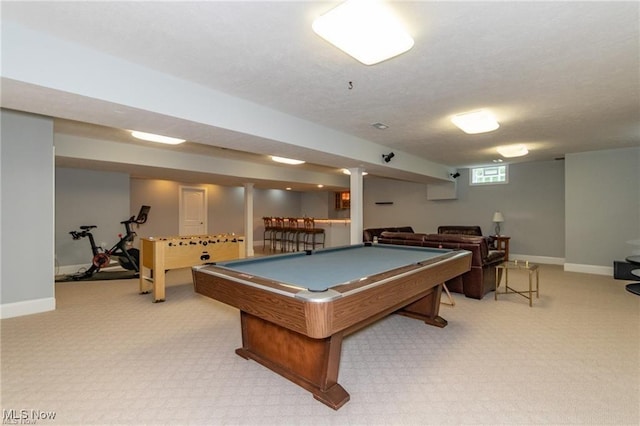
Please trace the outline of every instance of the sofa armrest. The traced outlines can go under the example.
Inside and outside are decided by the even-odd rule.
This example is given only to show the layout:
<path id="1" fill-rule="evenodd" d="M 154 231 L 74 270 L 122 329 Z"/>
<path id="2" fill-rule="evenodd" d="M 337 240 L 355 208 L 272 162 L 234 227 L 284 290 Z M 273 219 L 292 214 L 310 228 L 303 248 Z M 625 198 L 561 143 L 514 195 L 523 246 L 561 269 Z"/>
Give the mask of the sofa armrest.
<path id="1" fill-rule="evenodd" d="M 410 226 L 402 226 L 404 227 L 389 228 L 389 230 L 396 232 L 414 233 L 414 231 L 412 227 Z"/>
<path id="2" fill-rule="evenodd" d="M 394 227 L 372 228 L 368 228 L 363 230 L 363 242 L 371 242 L 374 240 L 374 236 L 380 238 L 382 233 L 386 231 L 393 232 L 399 232 L 412 233 L 414 232 L 412 226 L 405 226 L 401 227 Z"/>
<path id="3" fill-rule="evenodd" d="M 486 236 L 488 247 L 489 245 L 490 250 L 495 250 L 497 246 L 495 237 L 493 236 Z"/>
<path id="4" fill-rule="evenodd" d="M 488 254 L 483 263 L 486 264 L 498 264 L 503 262 L 505 258 L 505 252 L 503 251 L 493 250 L 489 250 Z"/>

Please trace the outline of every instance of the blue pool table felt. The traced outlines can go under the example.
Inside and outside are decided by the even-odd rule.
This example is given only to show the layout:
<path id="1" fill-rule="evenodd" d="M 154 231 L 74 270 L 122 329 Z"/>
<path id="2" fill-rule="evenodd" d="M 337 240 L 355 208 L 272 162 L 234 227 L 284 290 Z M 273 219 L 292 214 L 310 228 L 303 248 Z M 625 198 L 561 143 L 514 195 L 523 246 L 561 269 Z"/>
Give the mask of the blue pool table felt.
<path id="1" fill-rule="evenodd" d="M 219 263 L 216 265 L 241 273 L 268 279 L 311 291 L 324 291 L 335 286 L 401 267 L 429 260 L 449 252 L 451 250 L 411 247 L 371 245 L 373 246 L 351 246 L 320 250 L 314 252 L 310 255 L 304 252 L 300 252 Z"/>

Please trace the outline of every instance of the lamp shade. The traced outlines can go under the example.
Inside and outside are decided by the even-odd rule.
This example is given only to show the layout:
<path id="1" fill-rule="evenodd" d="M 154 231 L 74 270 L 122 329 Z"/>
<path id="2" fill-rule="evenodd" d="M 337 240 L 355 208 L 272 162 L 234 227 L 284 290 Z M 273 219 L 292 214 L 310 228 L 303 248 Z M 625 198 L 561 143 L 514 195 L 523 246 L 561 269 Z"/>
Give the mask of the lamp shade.
<path id="1" fill-rule="evenodd" d="M 496 211 L 493 215 L 493 219 L 492 221 L 496 223 L 500 223 L 504 222 L 504 218 L 503 214 L 499 211 Z"/>

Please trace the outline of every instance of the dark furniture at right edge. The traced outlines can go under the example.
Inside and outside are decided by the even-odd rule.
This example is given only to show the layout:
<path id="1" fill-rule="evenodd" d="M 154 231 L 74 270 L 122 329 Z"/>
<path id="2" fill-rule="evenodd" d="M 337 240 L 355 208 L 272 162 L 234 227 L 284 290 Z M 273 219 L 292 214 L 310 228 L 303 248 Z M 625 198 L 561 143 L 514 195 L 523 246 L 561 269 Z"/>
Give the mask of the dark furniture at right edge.
<path id="1" fill-rule="evenodd" d="M 628 256 L 625 260 L 637 268 L 632 270 L 629 272 L 634 276 L 640 278 L 640 255 L 636 256 Z M 640 295 L 640 282 L 636 283 L 626 284 L 626 290 L 636 295 Z"/>

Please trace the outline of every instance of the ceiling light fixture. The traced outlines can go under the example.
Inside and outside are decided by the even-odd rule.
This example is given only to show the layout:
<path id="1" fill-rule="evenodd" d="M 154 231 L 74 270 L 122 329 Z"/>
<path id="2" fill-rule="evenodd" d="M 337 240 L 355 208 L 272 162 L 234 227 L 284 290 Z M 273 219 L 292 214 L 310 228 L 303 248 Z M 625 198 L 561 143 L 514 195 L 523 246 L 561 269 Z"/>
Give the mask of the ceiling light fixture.
<path id="1" fill-rule="evenodd" d="M 304 162 L 306 161 L 292 159 L 281 157 L 275 156 L 271 156 L 271 159 L 276 162 L 292 165 L 298 165 L 306 163 Z"/>
<path id="2" fill-rule="evenodd" d="M 170 137 L 154 134 L 137 131 L 130 131 L 131 135 L 136 138 L 139 139 L 154 142 L 175 145 L 185 142 L 185 140 L 177 138 Z"/>
<path id="3" fill-rule="evenodd" d="M 347 175 L 351 175 L 351 173 L 349 169 L 342 169 L 343 174 Z M 362 172 L 362 176 L 365 176 L 369 174 L 366 172 Z"/>
<path id="4" fill-rule="evenodd" d="M 499 124 L 490 112 L 482 110 L 454 115 L 451 120 L 455 125 L 468 134 L 475 134 L 489 132 L 499 128 Z"/>
<path id="5" fill-rule="evenodd" d="M 365 65 L 372 65 L 389 59 L 407 51 L 413 47 L 414 41 L 404 28 L 402 23 L 395 15 L 389 6 L 380 1 L 362 0 L 348 0 L 314 20 L 312 28 L 318 35 Z"/>
<path id="6" fill-rule="evenodd" d="M 521 144 L 516 145 L 502 146 L 497 148 L 498 153 L 504 157 L 507 158 L 520 157 L 528 154 L 528 150 L 525 145 Z"/>

